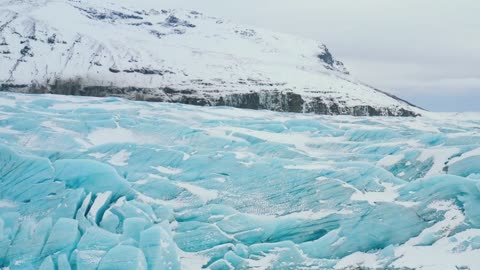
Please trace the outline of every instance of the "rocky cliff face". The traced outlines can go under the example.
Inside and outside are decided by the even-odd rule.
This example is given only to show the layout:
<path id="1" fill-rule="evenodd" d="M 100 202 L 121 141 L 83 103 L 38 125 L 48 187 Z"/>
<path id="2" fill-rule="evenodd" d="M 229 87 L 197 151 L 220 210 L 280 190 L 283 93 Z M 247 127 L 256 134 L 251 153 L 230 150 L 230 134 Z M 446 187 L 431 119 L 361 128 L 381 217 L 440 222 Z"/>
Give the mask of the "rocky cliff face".
<path id="1" fill-rule="evenodd" d="M 287 35 L 249 28 L 204 15 L 200 12 L 164 9 L 158 1 L 139 1 L 127 0 L 120 3 L 107 3 L 99 0 L 83 1 L 14 1 L 0 0 L 0 90 L 35 93 L 48 93 L 72 95 L 117 96 L 136 100 L 159 101 L 216 106 L 223 105 L 244 108 L 325 114 L 413 116 L 420 114 L 421 110 L 399 99 L 354 80 L 341 62 L 335 59 L 325 45 Z"/>

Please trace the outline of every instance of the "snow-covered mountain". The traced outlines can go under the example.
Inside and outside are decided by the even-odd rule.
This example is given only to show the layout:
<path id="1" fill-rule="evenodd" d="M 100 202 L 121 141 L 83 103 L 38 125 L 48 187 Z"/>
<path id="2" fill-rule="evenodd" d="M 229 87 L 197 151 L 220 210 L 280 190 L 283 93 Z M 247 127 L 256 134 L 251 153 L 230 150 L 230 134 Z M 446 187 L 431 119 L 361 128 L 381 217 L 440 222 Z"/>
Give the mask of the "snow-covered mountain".
<path id="1" fill-rule="evenodd" d="M 235 24 L 194 11 L 164 9 L 161 1 L 145 0 L 104 1 L 96 0 L 0 0 L 0 90 L 39 93 L 51 93 L 98 96 L 118 96 L 139 100 L 177 102 L 201 105 L 225 105 L 244 108 L 325 114 L 380 115 L 411 116 L 422 114 L 421 110 L 404 101 L 361 83 L 351 77 L 342 63 L 334 58 L 325 45 L 309 40 Z"/>

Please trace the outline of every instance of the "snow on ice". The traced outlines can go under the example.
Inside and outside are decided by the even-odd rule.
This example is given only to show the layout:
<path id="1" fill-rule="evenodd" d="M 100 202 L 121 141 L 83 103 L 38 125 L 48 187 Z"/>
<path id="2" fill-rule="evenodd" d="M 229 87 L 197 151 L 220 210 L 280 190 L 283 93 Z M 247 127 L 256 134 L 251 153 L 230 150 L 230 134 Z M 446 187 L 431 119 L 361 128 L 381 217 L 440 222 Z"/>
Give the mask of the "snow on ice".
<path id="1" fill-rule="evenodd" d="M 115 98 L 96 98 L 0 93 L 0 269 L 347 269 L 357 267 L 373 268 L 444 269 L 479 269 L 480 259 L 480 115 L 470 115 L 462 119 L 462 115 L 434 114 L 413 118 L 325 116 L 244 110 L 224 107 L 207 108 L 176 104 L 136 102 Z"/>

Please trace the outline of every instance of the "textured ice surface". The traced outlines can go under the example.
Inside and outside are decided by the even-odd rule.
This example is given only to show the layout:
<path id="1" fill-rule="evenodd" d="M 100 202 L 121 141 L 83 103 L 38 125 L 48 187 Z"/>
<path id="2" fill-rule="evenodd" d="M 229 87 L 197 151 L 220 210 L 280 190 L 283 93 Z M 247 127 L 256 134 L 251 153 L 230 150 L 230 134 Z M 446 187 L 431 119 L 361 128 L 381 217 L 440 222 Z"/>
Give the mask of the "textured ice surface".
<path id="1" fill-rule="evenodd" d="M 220 107 L 210 108 L 173 104 L 132 102 L 114 98 L 105 99 L 41 95 L 36 96 L 0 93 L 0 269 L 345 269 L 362 266 L 367 268 L 444 269 L 479 269 L 480 258 L 480 115 L 433 115 L 416 118 L 364 118 L 319 116 L 244 110 Z"/>

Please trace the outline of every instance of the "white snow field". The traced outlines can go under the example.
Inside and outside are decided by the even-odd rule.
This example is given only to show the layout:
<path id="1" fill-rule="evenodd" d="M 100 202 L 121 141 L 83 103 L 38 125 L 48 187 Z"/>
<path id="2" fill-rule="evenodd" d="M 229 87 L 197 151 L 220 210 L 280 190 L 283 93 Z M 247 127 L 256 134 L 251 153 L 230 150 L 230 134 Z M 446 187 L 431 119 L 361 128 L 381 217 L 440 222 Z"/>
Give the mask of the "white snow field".
<path id="1" fill-rule="evenodd" d="M 0 90 L 42 93 L 69 94 L 95 96 L 116 96 L 140 100 L 175 102 L 202 105 L 226 105 L 245 108 L 297 112 L 314 112 L 319 114 L 382 115 L 409 116 L 423 113 L 423 111 L 399 99 L 360 82 L 350 75 L 342 63 L 334 58 L 325 45 L 315 41 L 236 24 L 195 11 L 165 9 L 163 1 L 147 0 L 124 0 L 120 1 L 104 0 L 0 0 Z"/>
<path id="2" fill-rule="evenodd" d="M 103 98 L 4 93 L 0 94 L 0 269 L 319 269 L 480 269 L 480 114 L 435 114 L 414 118 L 326 116 L 240 109 L 225 107 L 201 107 L 181 104 L 136 102 L 113 97 Z"/>

